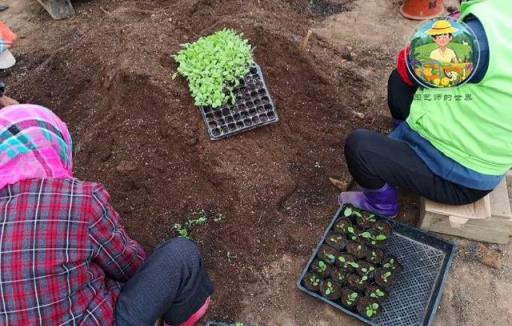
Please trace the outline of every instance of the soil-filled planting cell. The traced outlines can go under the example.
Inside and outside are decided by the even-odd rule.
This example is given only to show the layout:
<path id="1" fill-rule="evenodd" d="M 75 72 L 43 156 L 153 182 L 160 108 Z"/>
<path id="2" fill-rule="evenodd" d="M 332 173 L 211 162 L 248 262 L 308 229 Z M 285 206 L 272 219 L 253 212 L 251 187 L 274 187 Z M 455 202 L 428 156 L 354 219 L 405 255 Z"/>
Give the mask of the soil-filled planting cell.
<path id="1" fill-rule="evenodd" d="M 310 266 L 317 256 L 329 233 L 334 231 L 334 225 L 341 218 L 344 207 L 339 209 L 332 221 L 327 228 L 297 283 L 299 289 L 316 298 L 323 301 L 369 325 L 376 326 L 394 326 L 431 325 L 437 309 L 455 250 L 454 244 L 413 227 L 393 221 L 389 221 L 394 231 L 382 249 L 386 255 L 395 256 L 402 265 L 395 284 L 388 289 L 389 297 L 382 301 L 382 313 L 372 320 L 367 319 L 361 316 L 354 310 L 350 310 L 342 305 L 340 300 L 329 300 L 323 297 L 320 293 L 308 290 L 304 285 L 304 277 L 310 270 Z"/>
<path id="2" fill-rule="evenodd" d="M 216 140 L 221 139 L 262 126 L 277 122 L 279 119 L 273 103 L 264 80 L 262 72 L 259 66 L 255 65 L 241 82 L 240 86 L 235 91 L 235 102 L 233 105 L 230 100 L 226 105 L 219 108 L 204 107 L 200 108 L 209 135 L 212 140 Z"/>

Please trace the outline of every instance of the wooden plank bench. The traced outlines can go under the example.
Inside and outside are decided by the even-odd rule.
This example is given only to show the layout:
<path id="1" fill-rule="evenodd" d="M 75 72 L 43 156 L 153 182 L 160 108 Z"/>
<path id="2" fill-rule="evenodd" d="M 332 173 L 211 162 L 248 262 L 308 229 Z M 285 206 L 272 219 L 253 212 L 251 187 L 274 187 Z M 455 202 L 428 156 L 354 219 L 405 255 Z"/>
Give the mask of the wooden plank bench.
<path id="1" fill-rule="evenodd" d="M 512 180 L 512 174 L 509 173 L 495 190 L 482 199 L 470 205 L 454 206 L 445 205 L 433 202 L 422 198 L 420 212 L 420 220 L 419 224 L 420 228 L 434 232 L 452 235 L 485 242 L 506 244 L 512 236 L 512 214 L 507 183 L 510 184 Z"/>
<path id="2" fill-rule="evenodd" d="M 57 20 L 62 19 L 68 18 L 74 15 L 75 11 L 70 1 L 71 0 L 37 0 L 46 10 L 50 14 L 52 18 Z"/>

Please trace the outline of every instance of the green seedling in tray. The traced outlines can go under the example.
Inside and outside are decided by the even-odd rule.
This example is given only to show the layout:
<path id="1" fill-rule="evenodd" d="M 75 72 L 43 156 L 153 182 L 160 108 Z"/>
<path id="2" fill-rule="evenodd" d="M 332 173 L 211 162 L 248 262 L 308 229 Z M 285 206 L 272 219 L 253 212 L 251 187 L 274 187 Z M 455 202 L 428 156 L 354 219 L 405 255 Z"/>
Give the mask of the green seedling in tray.
<path id="1" fill-rule="evenodd" d="M 376 303 L 372 303 L 372 304 L 366 307 L 366 316 L 370 318 L 378 313 L 379 306 L 380 305 Z"/>
<path id="2" fill-rule="evenodd" d="M 351 294 L 350 294 L 348 298 L 347 297 L 347 302 L 350 304 L 356 303 L 354 302 L 358 299 L 359 295 L 359 294 L 355 292 Z"/>
<path id="3" fill-rule="evenodd" d="M 230 29 L 224 29 L 209 36 L 201 38 L 195 42 L 182 45 L 183 49 L 173 56 L 178 65 L 177 73 L 173 77 L 174 79 L 178 73 L 183 76 L 188 80 L 190 92 L 197 106 L 208 106 L 214 108 L 218 108 L 226 104 L 230 100 L 234 104 L 235 98 L 233 93 L 236 87 L 240 85 L 240 80 L 245 77 L 254 63 L 253 56 L 253 50 L 248 41 L 243 39 L 241 35 Z"/>
<path id="4" fill-rule="evenodd" d="M 377 299 L 385 296 L 385 294 L 382 290 L 378 289 L 377 289 L 369 295 L 371 296 L 369 297 L 376 298 L 377 298 Z"/>

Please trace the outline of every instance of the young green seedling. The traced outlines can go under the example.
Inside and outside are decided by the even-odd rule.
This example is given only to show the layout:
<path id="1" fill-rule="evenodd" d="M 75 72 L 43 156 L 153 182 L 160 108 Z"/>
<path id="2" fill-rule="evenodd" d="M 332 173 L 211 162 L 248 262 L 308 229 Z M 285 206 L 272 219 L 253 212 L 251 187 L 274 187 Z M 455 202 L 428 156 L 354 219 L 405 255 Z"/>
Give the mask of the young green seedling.
<path id="1" fill-rule="evenodd" d="M 351 207 L 347 207 L 344 211 L 344 213 L 343 213 L 345 217 L 348 217 L 352 215 L 352 209 Z"/>
<path id="2" fill-rule="evenodd" d="M 360 236 L 366 239 L 372 239 L 373 237 L 371 233 L 367 231 L 366 231 L 362 233 L 361 232 Z"/>
<path id="3" fill-rule="evenodd" d="M 371 293 L 370 296 L 370 297 L 375 298 L 380 298 L 385 296 L 385 293 L 379 289 L 377 289 Z"/>
<path id="4" fill-rule="evenodd" d="M 392 275 L 392 273 L 388 271 L 389 272 L 385 272 L 382 276 L 384 282 L 386 283 L 388 282 L 388 278 Z"/>
<path id="5" fill-rule="evenodd" d="M 188 229 L 181 224 L 177 224 L 179 223 L 175 224 L 174 223 L 173 227 L 176 231 L 179 237 L 183 237 L 189 239 L 190 239 L 189 233 Z"/>
<path id="6" fill-rule="evenodd" d="M 178 68 L 177 72 L 188 80 L 189 88 L 197 106 L 210 106 L 214 108 L 220 107 L 229 101 L 234 102 L 233 90 L 239 85 L 239 81 L 249 72 L 250 66 L 254 64 L 252 47 L 249 45 L 247 40 L 242 39 L 242 34 L 238 34 L 234 31 L 230 29 L 225 29 L 206 37 L 202 37 L 194 43 L 182 45 L 183 49 L 177 53 L 177 55 L 172 56 L 178 64 Z"/>
<path id="7" fill-rule="evenodd" d="M 379 305 L 380 304 L 375 303 L 371 303 L 373 304 L 367 306 L 365 311 L 367 316 L 368 317 L 370 318 L 378 313 Z"/>
<path id="8" fill-rule="evenodd" d="M 318 286 L 320 282 L 320 279 L 314 275 L 311 275 L 309 279 L 309 280 L 314 286 Z"/>
<path id="9" fill-rule="evenodd" d="M 390 269 L 394 269 L 395 267 L 395 260 L 394 258 L 390 258 L 383 266 L 385 268 Z"/>
<path id="10" fill-rule="evenodd" d="M 325 291 L 325 294 L 328 295 L 332 294 L 334 292 L 333 285 L 331 281 L 328 281 L 327 283 L 327 287 Z"/>
<path id="11" fill-rule="evenodd" d="M 359 296 L 358 293 L 354 292 L 350 294 L 347 299 L 347 303 L 351 305 L 354 304 L 358 297 Z"/>
<path id="12" fill-rule="evenodd" d="M 318 269 L 320 272 L 324 272 L 327 268 L 327 264 L 325 262 L 321 261 L 319 261 L 318 264 Z"/>

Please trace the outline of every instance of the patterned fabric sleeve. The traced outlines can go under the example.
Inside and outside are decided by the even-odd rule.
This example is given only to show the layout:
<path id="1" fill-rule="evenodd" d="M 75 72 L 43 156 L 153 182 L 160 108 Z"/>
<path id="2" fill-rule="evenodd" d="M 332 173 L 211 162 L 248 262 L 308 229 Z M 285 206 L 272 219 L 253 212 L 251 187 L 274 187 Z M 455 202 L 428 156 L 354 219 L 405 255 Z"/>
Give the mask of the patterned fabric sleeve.
<path id="1" fill-rule="evenodd" d="M 93 261 L 97 264 L 102 267 L 108 277 L 116 281 L 125 282 L 135 273 L 145 260 L 145 253 L 143 248 L 135 241 L 129 238 L 124 229 L 119 223 L 119 215 L 109 203 L 109 195 L 102 185 L 97 185 L 92 194 L 91 210 L 92 216 L 89 228 L 89 236 L 94 250 Z"/>
<path id="2" fill-rule="evenodd" d="M 397 56 L 397 71 L 401 78 L 407 85 L 411 87 L 415 86 L 415 85 L 411 80 L 408 75 L 406 63 L 406 59 L 409 54 L 410 49 L 408 45 L 407 47 L 401 50 Z"/>

